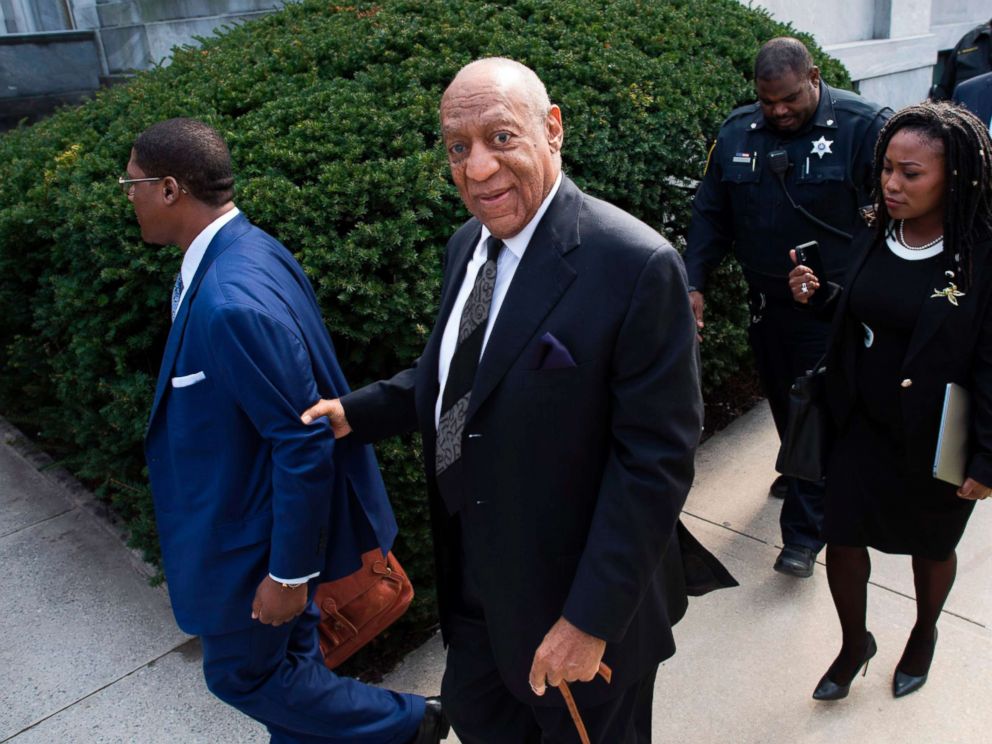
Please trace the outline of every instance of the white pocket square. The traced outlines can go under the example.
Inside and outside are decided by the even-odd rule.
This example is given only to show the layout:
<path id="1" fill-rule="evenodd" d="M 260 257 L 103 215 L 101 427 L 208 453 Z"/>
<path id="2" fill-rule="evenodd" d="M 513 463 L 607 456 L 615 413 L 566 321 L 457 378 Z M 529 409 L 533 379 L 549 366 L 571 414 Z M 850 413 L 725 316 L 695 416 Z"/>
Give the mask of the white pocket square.
<path id="1" fill-rule="evenodd" d="M 173 377 L 171 381 L 174 388 L 181 388 L 191 386 L 206 379 L 206 376 L 203 370 L 189 375 Z"/>

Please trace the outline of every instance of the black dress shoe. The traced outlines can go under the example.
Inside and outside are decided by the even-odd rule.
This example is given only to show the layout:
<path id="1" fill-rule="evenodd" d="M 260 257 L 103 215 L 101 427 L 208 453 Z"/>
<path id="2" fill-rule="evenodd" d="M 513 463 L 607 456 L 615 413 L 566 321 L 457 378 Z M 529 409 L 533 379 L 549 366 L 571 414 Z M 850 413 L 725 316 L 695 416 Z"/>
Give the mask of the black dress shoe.
<path id="1" fill-rule="evenodd" d="M 774 498 L 783 499 L 786 497 L 789 487 L 789 481 L 787 477 L 783 475 L 778 475 L 772 483 L 769 489 L 769 496 Z"/>
<path id="2" fill-rule="evenodd" d="M 911 675 L 903 672 L 897 667 L 894 673 L 892 687 L 894 697 L 898 698 L 907 695 L 920 689 L 927 681 L 930 664 L 928 664 L 927 669 L 922 675 L 918 676 Z M 930 661 L 932 664 L 933 652 L 937 639 L 937 627 L 934 628 Z"/>
<path id="3" fill-rule="evenodd" d="M 805 547 L 793 545 L 785 545 L 781 551 L 773 567 L 775 571 L 800 578 L 807 578 L 812 576 L 815 559 L 815 552 L 811 549 Z"/>
<path id="4" fill-rule="evenodd" d="M 446 738 L 450 729 L 450 725 L 443 711 L 441 701 L 439 697 L 434 696 L 425 698 L 425 709 L 424 716 L 416 734 L 409 744 L 438 744 L 441 740 Z"/>
<path id="5" fill-rule="evenodd" d="M 877 645 L 872 634 L 868 631 L 867 636 L 865 655 L 849 681 L 845 684 L 839 684 L 830 679 L 829 672 L 822 677 L 812 695 L 813 699 L 821 701 L 832 701 L 845 698 L 848 694 L 853 680 L 858 676 L 858 672 L 862 670 L 862 676 L 866 675 L 869 661 L 877 653 Z"/>

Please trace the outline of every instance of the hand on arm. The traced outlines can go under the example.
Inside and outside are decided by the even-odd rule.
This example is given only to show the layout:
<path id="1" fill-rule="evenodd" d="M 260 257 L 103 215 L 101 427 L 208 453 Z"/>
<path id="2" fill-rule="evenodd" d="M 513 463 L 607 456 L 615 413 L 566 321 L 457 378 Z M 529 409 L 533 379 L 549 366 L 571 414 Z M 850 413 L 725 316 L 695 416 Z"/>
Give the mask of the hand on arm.
<path id="1" fill-rule="evenodd" d="M 259 585 L 256 591 L 252 605 L 252 618 L 264 624 L 276 626 L 288 622 L 302 613 L 306 606 L 308 600 L 307 581 L 292 587 L 288 587 L 274 580 L 270 576 L 266 576 Z"/>
<path id="2" fill-rule="evenodd" d="M 352 430 L 346 417 L 344 409 L 339 399 L 328 400 L 320 399 L 300 416 L 304 424 L 308 425 L 318 418 L 326 416 L 330 422 L 335 439 L 339 439 L 350 434 Z"/>
<path id="3" fill-rule="evenodd" d="M 605 641 L 582 631 L 562 616 L 548 632 L 535 653 L 529 675 L 529 683 L 536 695 L 544 696 L 547 684 L 556 687 L 562 682 L 591 681 L 599 671 L 606 645 Z"/>

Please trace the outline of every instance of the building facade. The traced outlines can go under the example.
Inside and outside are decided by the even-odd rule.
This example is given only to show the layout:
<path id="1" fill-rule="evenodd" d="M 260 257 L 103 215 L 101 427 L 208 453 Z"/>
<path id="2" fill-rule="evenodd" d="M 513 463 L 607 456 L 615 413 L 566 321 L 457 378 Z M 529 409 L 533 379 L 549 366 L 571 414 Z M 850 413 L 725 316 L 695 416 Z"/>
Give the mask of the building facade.
<path id="1" fill-rule="evenodd" d="M 206 37 L 219 27 L 246 20 L 282 7 L 287 0 L 0 0 L 0 130 L 15 125 L 21 118 L 37 119 L 59 104 L 79 102 L 101 86 L 157 64 L 167 63 L 174 45 L 195 44 L 195 36 Z M 797 29 L 811 33 L 827 51 L 846 65 L 862 95 L 896 109 L 926 97 L 942 52 L 948 51 L 967 30 L 989 19 L 992 9 L 988 0 L 740 0 L 747 5 L 766 8 L 777 20 L 791 22 Z"/>
<path id="2" fill-rule="evenodd" d="M 928 95 L 936 69 L 950 50 L 968 30 L 992 18 L 992 4 L 987 0 L 822 0 L 815 2 L 804 0 L 760 0 L 743 4 L 764 7 L 778 20 L 791 22 L 795 28 L 812 34 L 825 51 L 841 61 L 848 69 L 858 89 L 865 97 L 896 109 L 917 102 Z"/>

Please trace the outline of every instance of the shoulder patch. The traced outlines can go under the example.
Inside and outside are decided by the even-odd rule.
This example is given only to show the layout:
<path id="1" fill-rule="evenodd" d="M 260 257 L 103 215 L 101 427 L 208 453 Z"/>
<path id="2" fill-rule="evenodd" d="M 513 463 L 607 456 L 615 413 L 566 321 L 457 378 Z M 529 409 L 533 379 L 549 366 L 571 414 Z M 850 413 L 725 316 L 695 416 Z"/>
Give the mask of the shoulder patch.
<path id="1" fill-rule="evenodd" d="M 712 154 L 716 146 L 716 141 L 714 141 L 709 148 L 703 173 L 704 177 L 708 172 L 710 165 Z"/>

